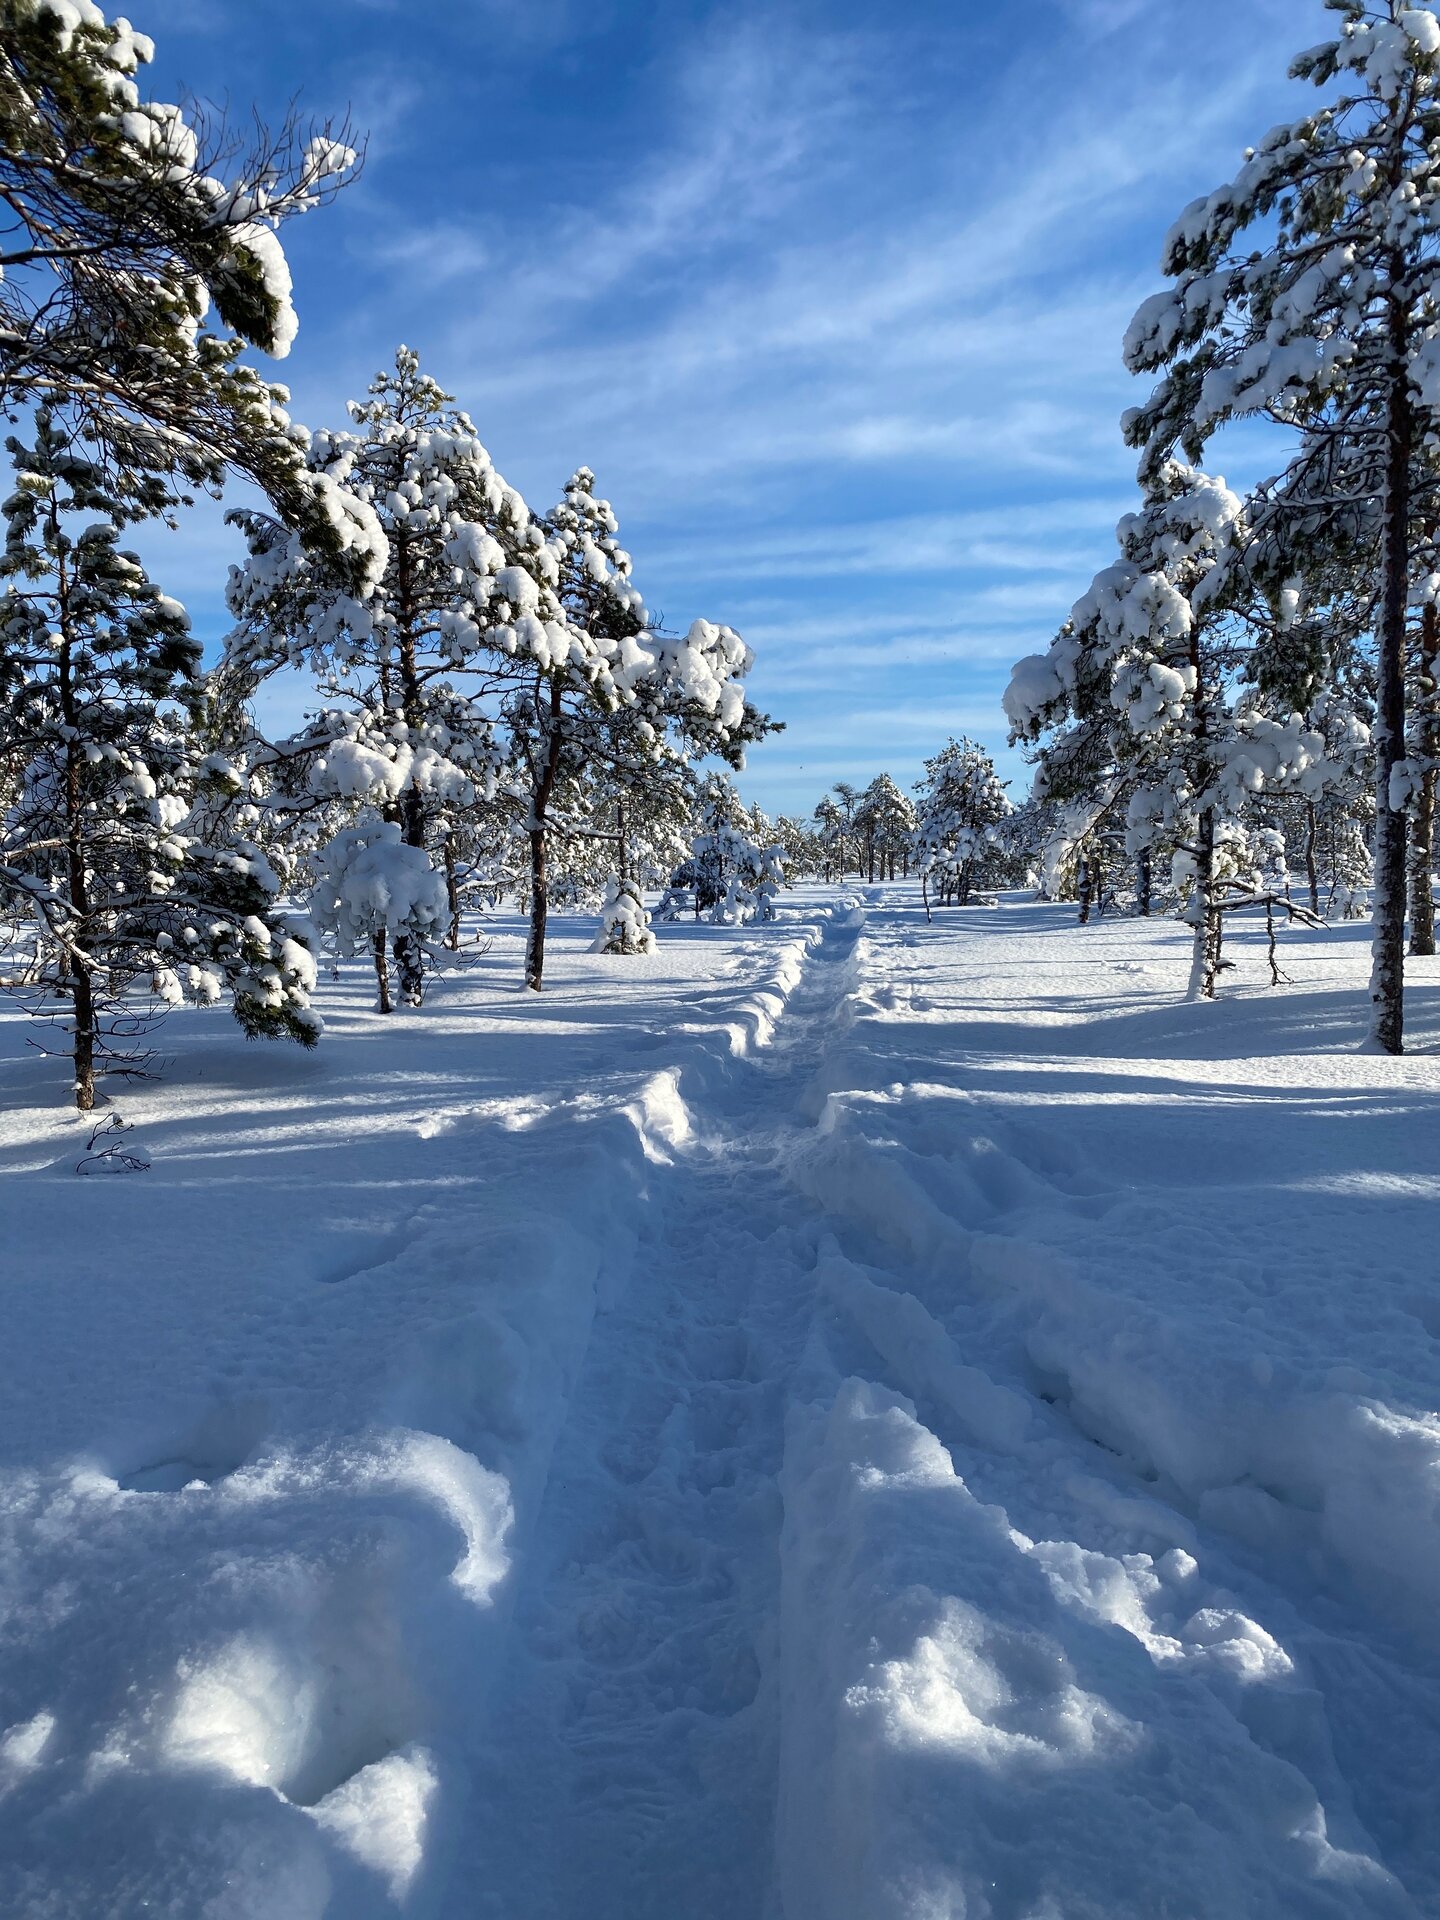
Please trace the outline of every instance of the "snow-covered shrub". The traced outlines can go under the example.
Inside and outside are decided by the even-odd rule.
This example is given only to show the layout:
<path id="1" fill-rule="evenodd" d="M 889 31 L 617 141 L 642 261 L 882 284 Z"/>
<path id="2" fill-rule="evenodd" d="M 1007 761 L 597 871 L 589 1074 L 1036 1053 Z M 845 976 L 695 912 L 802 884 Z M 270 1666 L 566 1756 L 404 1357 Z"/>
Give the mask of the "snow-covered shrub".
<path id="1" fill-rule="evenodd" d="M 383 949 L 398 936 L 425 943 L 439 938 L 448 923 L 449 909 L 444 876 L 433 868 L 426 852 L 403 841 L 399 824 L 378 820 L 341 830 L 314 858 L 316 881 L 309 908 L 317 930 L 345 953 L 371 952 L 375 957 L 382 1009 L 388 1011 L 388 978 Z"/>
<path id="2" fill-rule="evenodd" d="M 672 884 L 666 887 L 651 917 L 657 923 L 670 924 L 696 911 L 693 892 L 685 886 Z"/>
<path id="3" fill-rule="evenodd" d="M 650 928 L 650 917 L 644 906 L 642 892 L 638 882 L 628 879 L 612 884 L 607 893 L 599 931 L 591 948 L 593 952 L 626 955 L 650 954 L 656 950 L 656 939 Z"/>
<path id="4" fill-rule="evenodd" d="M 756 895 L 738 874 L 732 874 L 724 894 L 715 901 L 709 917 L 713 925 L 740 926 L 754 918 L 756 913 Z"/>
<path id="5" fill-rule="evenodd" d="M 760 851 L 760 868 L 753 890 L 755 906 L 754 917 L 762 923 L 775 920 L 775 903 L 785 875 L 785 850 L 782 844 L 774 844 Z"/>

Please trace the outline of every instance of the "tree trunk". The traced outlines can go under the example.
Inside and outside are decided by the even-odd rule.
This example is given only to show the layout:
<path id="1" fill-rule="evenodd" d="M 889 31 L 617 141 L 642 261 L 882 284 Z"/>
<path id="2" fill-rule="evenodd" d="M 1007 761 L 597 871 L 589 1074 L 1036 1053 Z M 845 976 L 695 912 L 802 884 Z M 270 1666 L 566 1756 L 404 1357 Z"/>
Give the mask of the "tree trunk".
<path id="1" fill-rule="evenodd" d="M 1370 993 L 1372 1008 L 1371 1041 L 1378 1050 L 1394 1054 L 1403 1052 L 1404 1014 L 1403 1010 L 1407 859 L 1405 810 L 1392 805 L 1392 771 L 1405 753 L 1405 700 L 1404 667 L 1409 556 L 1410 472 L 1413 454 L 1414 424 L 1408 382 L 1408 328 L 1405 302 L 1399 290 L 1390 291 L 1387 312 L 1390 355 L 1383 537 L 1382 605 L 1377 634 L 1377 747 L 1372 966 Z M 1392 290 L 1401 282 L 1405 262 L 1397 257 L 1392 263 Z"/>
<path id="2" fill-rule="evenodd" d="M 1200 816 L 1195 854 L 1196 865 L 1194 891 L 1190 909 L 1194 932 L 1188 999 L 1215 999 L 1220 958 L 1221 927 L 1214 885 L 1214 813 L 1207 808 Z"/>
<path id="3" fill-rule="evenodd" d="M 1425 771 L 1411 817 L 1409 886 L 1411 927 L 1409 949 L 1411 956 L 1428 957 L 1436 953 L 1433 878 L 1434 834 L 1437 780 L 1436 770 L 1432 767 Z"/>
<path id="4" fill-rule="evenodd" d="M 92 1111 L 95 1103 L 94 1059 L 97 1023 L 92 980 L 88 968 L 81 966 L 75 970 L 73 989 L 74 1042 L 73 1046 L 75 1099 L 77 1110 L 83 1113 Z"/>
<path id="5" fill-rule="evenodd" d="M 1419 793 L 1413 802 L 1409 825 L 1409 865 L 1410 955 L 1428 957 L 1436 953 L 1433 881 L 1434 835 L 1437 774 L 1433 763 L 1440 741 L 1440 727 L 1435 710 L 1437 683 L 1440 678 L 1440 610 L 1432 601 L 1423 606 L 1414 721 L 1415 756 L 1424 766 Z"/>
<path id="6" fill-rule="evenodd" d="M 1077 900 L 1079 908 L 1078 923 L 1083 926 L 1089 923 L 1092 901 L 1092 877 L 1089 857 L 1082 857 L 1077 868 Z"/>
<path id="7" fill-rule="evenodd" d="M 67 630 L 69 615 L 67 580 L 62 567 L 58 672 L 61 712 L 70 733 L 65 752 L 65 811 L 66 869 L 71 941 L 83 951 L 75 960 L 72 986 L 74 1091 L 77 1111 L 92 1112 L 95 1102 L 95 1056 L 98 1024 L 93 979 L 89 962 L 91 906 L 86 858 L 84 797 L 80 786 L 82 754 L 78 744 L 79 715 L 74 690 L 70 641 Z"/>
<path id="8" fill-rule="evenodd" d="M 1313 799 L 1305 802 L 1306 814 L 1305 865 L 1310 911 L 1318 917 L 1320 911 L 1319 902 L 1319 886 L 1316 853 L 1317 833 L 1317 810 Z"/>
<path id="9" fill-rule="evenodd" d="M 461 921 L 454 833 L 447 830 L 444 841 L 444 855 L 447 897 L 450 919 L 447 943 L 452 951 L 458 951 L 460 943 L 460 925 Z"/>
<path id="10" fill-rule="evenodd" d="M 377 982 L 378 1009 L 381 1014 L 387 1015 L 393 1012 L 384 932 L 379 932 L 373 936 L 373 956 Z"/>
<path id="11" fill-rule="evenodd" d="M 562 741 L 560 723 L 562 715 L 563 689 L 559 679 L 550 680 L 548 724 L 544 738 L 545 754 L 533 796 L 529 837 L 531 889 L 530 919 L 525 960 L 525 986 L 538 993 L 542 991 L 545 941 L 548 912 L 548 867 L 547 830 L 548 806 L 558 774 Z"/>
<path id="12" fill-rule="evenodd" d="M 543 985 L 544 949 L 548 914 L 548 881 L 546 831 L 542 824 L 532 828 L 529 834 L 531 899 L 529 925 L 525 963 L 525 983 L 528 988 L 539 993 Z"/>
<path id="13" fill-rule="evenodd" d="M 402 539 L 398 549 L 398 589 L 401 608 L 398 661 L 402 708 L 412 741 L 420 739 L 424 720 L 415 649 L 409 542 Z M 392 941 L 400 994 L 407 1004 L 419 1008 L 424 998 L 424 948 L 414 935 L 398 935 Z M 424 850 L 426 838 L 425 801 L 412 783 L 400 798 L 399 817 L 404 843 L 414 848 Z"/>
<path id="14" fill-rule="evenodd" d="M 1152 859 L 1150 847 L 1143 847 L 1137 855 L 1136 878 L 1137 910 L 1139 917 L 1150 918 L 1152 899 Z"/>

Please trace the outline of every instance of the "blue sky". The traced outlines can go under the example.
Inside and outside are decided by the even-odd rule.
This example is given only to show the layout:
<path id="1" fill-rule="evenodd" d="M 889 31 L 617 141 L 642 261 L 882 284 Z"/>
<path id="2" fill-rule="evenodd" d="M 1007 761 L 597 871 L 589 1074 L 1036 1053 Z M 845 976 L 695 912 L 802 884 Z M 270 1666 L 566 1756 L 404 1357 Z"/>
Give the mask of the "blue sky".
<path id="1" fill-rule="evenodd" d="M 757 650 L 753 693 L 789 730 L 753 753 L 743 788 L 771 810 L 807 811 L 832 781 L 888 771 L 907 783 L 951 731 L 1004 747 L 998 699 L 1014 657 L 1043 647 L 1108 550 L 1134 476 L 1117 417 L 1134 396 L 1118 357 L 1124 323 L 1157 281 L 1160 238 L 1184 202 L 1233 173 L 1243 147 L 1294 109 L 1288 58 L 1327 29 L 1319 0 L 891 0 L 891 4 L 654 0 L 132 0 L 134 23 L 157 39 L 156 95 L 194 94 L 279 118 L 292 94 L 312 113 L 349 110 L 371 141 L 364 177 L 331 208 L 286 228 L 302 331 L 281 376 L 306 424 L 329 425 L 404 340 L 471 412 L 499 468 L 539 508 L 551 503 L 576 465 L 589 464 L 617 509 L 645 599 L 674 627 L 700 614 L 738 626 Z M 236 542 L 209 506 L 150 551 L 209 639 L 224 629 L 219 590 Z M 1006 755 L 1005 770 L 1023 790 L 1024 764 Z"/>

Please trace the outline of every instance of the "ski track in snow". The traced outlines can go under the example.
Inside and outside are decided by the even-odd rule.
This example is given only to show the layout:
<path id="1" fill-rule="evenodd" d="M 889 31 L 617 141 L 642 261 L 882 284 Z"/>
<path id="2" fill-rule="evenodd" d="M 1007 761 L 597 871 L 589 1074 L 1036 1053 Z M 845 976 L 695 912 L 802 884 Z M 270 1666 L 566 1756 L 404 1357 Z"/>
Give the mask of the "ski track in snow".
<path id="1" fill-rule="evenodd" d="M 1047 909 L 921 919 L 910 888 L 878 886 L 779 926 L 678 994 L 673 1032 L 617 1019 L 586 1074 L 480 1104 L 394 1102 L 396 1192 L 308 1254 L 307 1285 L 271 1291 L 263 1368 L 223 1359 L 187 1418 L 4 1483 L 10 1649 L 0 1640 L 0 1880 L 16 1913 L 354 1920 L 404 1913 L 464 1920 L 1338 1920 L 1440 1913 L 1440 1668 L 1429 1627 L 1440 1592 L 1433 1282 L 1398 1256 L 1427 1225 L 1434 1075 L 1425 1063 L 1326 1062 L 1204 1059 L 1216 1026 L 1263 1057 L 1288 1003 L 1259 996 L 1188 1011 L 1131 926 L 1091 929 L 1079 980 L 1066 977 L 1071 930 Z M 476 1182 L 462 1157 L 501 1127 L 505 1150 Z"/>

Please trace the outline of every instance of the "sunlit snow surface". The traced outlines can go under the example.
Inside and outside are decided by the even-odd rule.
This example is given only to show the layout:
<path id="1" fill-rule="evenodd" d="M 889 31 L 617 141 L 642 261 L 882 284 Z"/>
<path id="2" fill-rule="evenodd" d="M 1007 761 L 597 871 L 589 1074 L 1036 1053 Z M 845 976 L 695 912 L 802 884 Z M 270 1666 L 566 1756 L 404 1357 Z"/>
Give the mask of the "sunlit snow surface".
<path id="1" fill-rule="evenodd" d="M 164 1079 L 118 1093 L 151 1171 L 77 1178 L 85 1133 L 63 1110 L 64 1073 L 7 1020 L 0 1050 L 0 1911 L 50 1920 L 363 1920 L 400 1914 L 462 1920 L 1355 1920 L 1440 1912 L 1440 1425 L 1437 1408 L 1440 961 L 1413 965 L 1411 1056 L 1360 1055 L 1366 928 L 1295 936 L 1282 955 L 1294 985 L 1269 992 L 1253 933 L 1218 1006 L 1184 1006 L 1185 934 L 1019 902 L 926 919 L 910 887 L 801 892 L 771 928 L 667 927 L 653 958 L 590 956 L 591 923 L 561 920 L 545 997 L 519 992 L 519 931 L 510 921 L 415 1014 L 378 1018 L 361 968 L 321 992 L 329 1032 L 318 1054 L 244 1043 L 217 1013 L 172 1015 Z"/>

